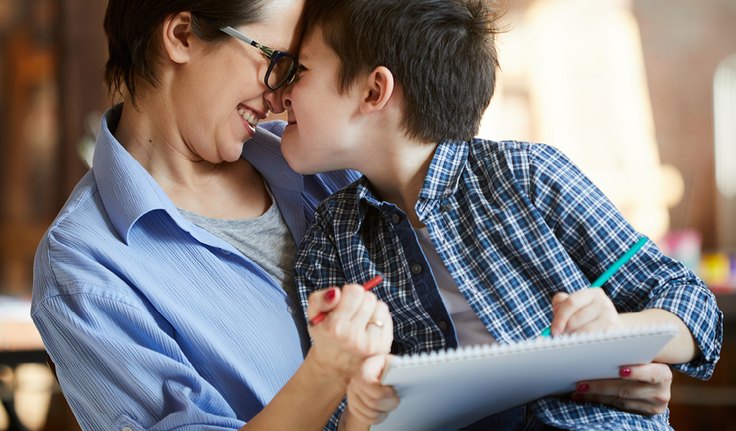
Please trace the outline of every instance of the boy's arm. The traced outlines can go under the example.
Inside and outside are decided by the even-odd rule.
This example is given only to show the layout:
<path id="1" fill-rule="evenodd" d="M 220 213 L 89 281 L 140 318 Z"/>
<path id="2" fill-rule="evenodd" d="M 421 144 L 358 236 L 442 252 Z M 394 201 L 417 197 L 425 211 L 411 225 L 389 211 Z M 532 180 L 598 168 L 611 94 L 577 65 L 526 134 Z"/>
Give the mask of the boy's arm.
<path id="1" fill-rule="evenodd" d="M 589 280 L 595 279 L 634 243 L 640 236 L 599 189 L 571 162 L 560 152 L 549 146 L 538 144 L 529 149 L 530 166 L 529 197 L 571 257 Z M 645 317 L 657 313 L 656 317 L 662 317 L 661 309 L 678 317 L 693 337 L 699 353 L 694 360 L 674 367 L 694 377 L 709 378 L 720 355 L 722 339 L 722 314 L 716 304 L 714 296 L 696 275 L 680 263 L 663 255 L 653 242 L 649 242 L 602 287 L 620 314 L 647 310 Z"/>
<path id="2" fill-rule="evenodd" d="M 300 303 L 306 320 L 307 301 L 310 294 L 315 291 L 333 286 L 341 286 L 345 284 L 345 278 L 339 265 L 339 256 L 329 221 L 326 217 L 324 204 L 319 206 L 316 212 L 314 221 L 309 228 L 298 249 L 294 270 L 294 277 L 300 299 Z M 337 430 L 339 421 L 346 406 L 346 401 L 343 401 L 332 416 L 329 423 L 325 426 L 325 430 Z"/>

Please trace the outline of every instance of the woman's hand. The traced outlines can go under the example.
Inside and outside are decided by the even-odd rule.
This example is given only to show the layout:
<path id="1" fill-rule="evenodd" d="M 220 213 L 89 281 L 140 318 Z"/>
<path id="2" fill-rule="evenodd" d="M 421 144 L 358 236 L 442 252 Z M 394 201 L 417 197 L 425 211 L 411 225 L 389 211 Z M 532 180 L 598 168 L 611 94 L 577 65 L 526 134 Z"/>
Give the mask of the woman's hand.
<path id="1" fill-rule="evenodd" d="M 342 289 L 332 288 L 310 294 L 307 314 L 310 320 L 320 313 L 326 313 L 326 318 L 317 324 L 310 326 L 309 331 L 314 344 L 310 351 L 317 363 L 335 373 L 339 373 L 346 381 L 355 373 L 366 358 L 373 355 L 389 353 L 393 336 L 392 320 L 386 304 L 377 300 L 376 295 L 366 291 L 360 284 L 347 284 Z"/>
<path id="2" fill-rule="evenodd" d="M 623 367 L 619 371 L 620 379 L 600 380 L 578 382 L 576 390 L 572 395 L 573 400 L 582 402 L 584 401 L 605 404 L 627 412 L 648 415 L 660 414 L 666 411 L 671 395 L 672 372 L 669 366 L 661 363 L 653 363 L 649 364 Z"/>
<path id="3" fill-rule="evenodd" d="M 385 355 L 376 355 L 365 360 L 359 370 L 350 380 L 347 391 L 348 402 L 346 411 L 341 419 L 341 431 L 348 431 L 368 429 L 370 425 L 382 422 L 390 412 L 398 406 L 399 400 L 391 386 L 385 386 L 380 383 L 380 377 L 389 357 Z"/>
<path id="4" fill-rule="evenodd" d="M 557 293 L 552 299 L 553 313 L 553 320 L 550 327 L 553 336 L 570 333 L 598 331 L 617 329 L 623 326 L 621 319 L 614 305 L 603 289 L 599 288 L 586 288 L 570 294 L 566 293 Z"/>

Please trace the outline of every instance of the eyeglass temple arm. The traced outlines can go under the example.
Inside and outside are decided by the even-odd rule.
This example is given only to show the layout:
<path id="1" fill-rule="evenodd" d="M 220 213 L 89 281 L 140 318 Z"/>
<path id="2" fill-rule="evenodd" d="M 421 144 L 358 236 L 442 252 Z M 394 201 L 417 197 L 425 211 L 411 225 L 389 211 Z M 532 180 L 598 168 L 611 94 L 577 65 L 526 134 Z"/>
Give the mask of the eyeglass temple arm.
<path id="1" fill-rule="evenodd" d="M 245 35 L 232 27 L 227 26 L 219 29 L 229 35 L 238 39 L 255 47 L 260 49 L 261 45 L 257 42 L 249 38 Z"/>

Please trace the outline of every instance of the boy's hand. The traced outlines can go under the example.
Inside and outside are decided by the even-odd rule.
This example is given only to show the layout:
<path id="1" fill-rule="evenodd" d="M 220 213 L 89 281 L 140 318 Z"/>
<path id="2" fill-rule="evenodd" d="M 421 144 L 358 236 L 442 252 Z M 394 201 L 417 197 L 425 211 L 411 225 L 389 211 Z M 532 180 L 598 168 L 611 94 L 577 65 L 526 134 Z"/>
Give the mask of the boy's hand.
<path id="1" fill-rule="evenodd" d="M 586 332 L 607 330 L 621 328 L 623 325 L 614 305 L 603 289 L 599 288 L 586 288 L 570 294 L 564 293 L 559 293 L 554 296 L 552 301 L 553 311 L 553 320 L 550 326 L 552 335 L 560 335 L 566 333 Z"/>
<path id="2" fill-rule="evenodd" d="M 605 404 L 628 412 L 646 415 L 652 415 L 666 412 L 671 395 L 672 371 L 668 365 L 659 363 L 622 367 L 619 371 L 620 378 L 616 379 L 578 382 L 576 386 L 576 390 L 572 395 L 573 400 L 581 402 L 593 402 Z"/>
<path id="3" fill-rule="evenodd" d="M 356 374 L 351 379 L 347 391 L 348 404 L 346 409 L 351 417 L 346 421 L 365 425 L 369 425 L 382 422 L 388 414 L 398 406 L 399 400 L 391 386 L 385 386 L 380 383 L 380 376 L 387 362 L 388 355 L 377 355 L 367 359 Z"/>

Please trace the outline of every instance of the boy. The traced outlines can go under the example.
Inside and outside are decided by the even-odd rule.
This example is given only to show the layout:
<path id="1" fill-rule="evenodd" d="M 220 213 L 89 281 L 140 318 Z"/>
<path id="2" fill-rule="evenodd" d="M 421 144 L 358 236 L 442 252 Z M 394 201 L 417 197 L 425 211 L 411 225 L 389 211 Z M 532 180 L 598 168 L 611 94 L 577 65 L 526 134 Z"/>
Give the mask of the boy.
<path id="1" fill-rule="evenodd" d="M 691 271 L 665 256 L 650 241 L 600 289 L 586 288 L 640 237 L 601 192 L 562 153 L 546 145 L 517 142 L 493 142 L 473 138 L 493 92 L 497 62 L 493 14 L 481 0 L 311 0 L 307 6 L 297 82 L 283 93 L 284 104 L 289 110 L 289 123 L 283 135 L 282 151 L 292 167 L 302 174 L 352 168 L 366 175 L 322 203 L 299 251 L 294 273 L 304 304 L 310 292 L 331 286 L 364 281 L 379 272 L 386 278 L 373 292 L 390 307 L 394 323 L 393 354 L 405 354 L 473 344 L 515 341 L 537 337 L 550 323 L 553 334 L 667 323 L 680 327 L 680 334 L 656 357 L 657 362 L 681 364 L 674 368 L 696 377 L 709 378 L 718 359 L 722 335 L 722 316 L 711 293 Z M 577 403 L 565 399 L 547 398 L 488 418 L 482 429 L 544 428 L 669 429 L 666 413 L 650 416 L 626 413 L 601 404 Z M 350 408 L 364 409 L 366 419 L 375 419 L 380 406 L 352 398 Z M 590 386 L 580 383 L 577 396 Z"/>

